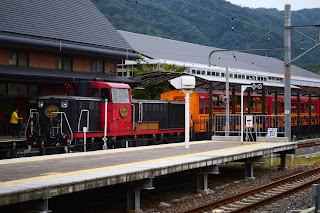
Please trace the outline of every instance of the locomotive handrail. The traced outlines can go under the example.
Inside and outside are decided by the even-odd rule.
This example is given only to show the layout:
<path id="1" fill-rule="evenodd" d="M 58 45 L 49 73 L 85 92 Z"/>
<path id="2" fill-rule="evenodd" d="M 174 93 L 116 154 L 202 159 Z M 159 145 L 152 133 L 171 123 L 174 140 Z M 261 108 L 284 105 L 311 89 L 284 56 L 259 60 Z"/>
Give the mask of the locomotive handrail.
<path id="1" fill-rule="evenodd" d="M 143 104 L 141 103 L 139 103 L 139 121 L 137 122 L 142 122 L 143 120 Z"/>
<path id="2" fill-rule="evenodd" d="M 29 124 L 31 121 L 30 121 L 33 114 L 37 115 L 37 121 L 39 124 L 39 112 L 38 114 L 37 109 L 30 109 L 30 113 L 27 123 L 25 130 L 25 137 L 27 137 L 27 132 Z M 40 135 L 40 127 L 39 125 L 39 130 L 38 134 Z M 31 133 L 33 132 L 31 128 Z"/>
<path id="3" fill-rule="evenodd" d="M 69 129 L 71 134 L 71 137 L 70 142 L 73 141 L 73 133 L 67 117 L 65 113 L 66 112 L 51 112 L 53 113 L 60 114 L 61 116 L 61 124 L 60 129 L 61 127 L 61 131 L 62 133 L 62 114 L 63 114 L 65 118 Z"/>
<path id="4" fill-rule="evenodd" d="M 135 106 L 136 105 L 132 104 L 132 108 L 133 122 L 133 132 L 135 129 Z"/>
<path id="5" fill-rule="evenodd" d="M 82 116 L 83 111 L 84 112 L 87 112 L 87 125 L 86 126 L 89 131 L 89 110 L 85 109 L 81 110 L 78 123 L 78 132 L 82 131 L 80 129 L 80 124 Z"/>

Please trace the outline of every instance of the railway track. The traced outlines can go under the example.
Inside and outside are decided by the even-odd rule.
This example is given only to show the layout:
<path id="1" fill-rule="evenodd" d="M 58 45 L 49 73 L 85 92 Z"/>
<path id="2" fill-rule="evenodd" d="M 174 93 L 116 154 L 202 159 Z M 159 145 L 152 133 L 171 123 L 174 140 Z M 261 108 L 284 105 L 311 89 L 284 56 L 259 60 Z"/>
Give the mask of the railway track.
<path id="1" fill-rule="evenodd" d="M 183 212 L 185 213 L 189 213 L 210 212 L 214 213 L 227 212 L 248 212 L 253 211 L 259 207 L 280 199 L 300 190 L 304 189 L 316 183 L 320 183 L 320 167 L 306 172 L 299 173 L 264 186 L 254 189 L 250 191 L 239 194 L 208 204 Z"/>

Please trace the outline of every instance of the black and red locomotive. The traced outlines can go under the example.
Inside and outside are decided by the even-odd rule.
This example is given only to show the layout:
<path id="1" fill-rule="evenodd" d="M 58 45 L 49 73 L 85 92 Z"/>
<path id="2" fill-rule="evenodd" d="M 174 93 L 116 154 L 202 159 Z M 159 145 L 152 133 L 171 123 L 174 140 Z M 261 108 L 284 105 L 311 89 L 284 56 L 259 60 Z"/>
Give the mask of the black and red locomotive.
<path id="1" fill-rule="evenodd" d="M 130 86 L 126 84 L 94 81 L 89 82 L 79 82 L 75 84 L 67 86 L 67 96 L 47 96 L 39 97 L 37 101 L 37 109 L 30 112 L 30 117 L 27 126 L 27 140 L 29 145 L 41 145 L 45 144 L 45 146 L 60 145 L 83 143 L 85 137 L 89 140 L 102 141 L 102 138 L 107 138 L 108 145 L 116 143 L 116 147 L 124 147 L 126 143 L 134 140 L 134 146 L 143 145 L 147 145 L 152 141 L 158 143 L 165 142 L 168 138 L 177 137 L 183 139 L 184 127 L 184 102 L 161 100 L 132 100 Z M 154 140 L 141 140 L 150 138 Z"/>

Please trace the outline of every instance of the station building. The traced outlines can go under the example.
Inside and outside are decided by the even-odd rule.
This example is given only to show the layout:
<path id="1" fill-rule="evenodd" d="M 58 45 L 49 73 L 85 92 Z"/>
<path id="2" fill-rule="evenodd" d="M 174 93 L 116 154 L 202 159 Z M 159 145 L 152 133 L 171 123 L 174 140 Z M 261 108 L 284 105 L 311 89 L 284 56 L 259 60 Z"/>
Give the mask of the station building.
<path id="1" fill-rule="evenodd" d="M 264 56 L 257 55 L 235 51 L 231 52 L 220 52 L 222 49 L 169 39 L 162 38 L 124 31 L 118 31 L 128 42 L 128 43 L 145 57 L 142 63 L 146 63 L 150 65 L 158 66 L 161 71 L 163 64 L 172 64 L 187 68 L 185 72 L 191 74 L 205 78 L 214 81 L 225 81 L 226 67 L 229 67 L 230 82 L 236 83 L 240 81 L 244 83 L 253 82 L 262 82 L 267 85 L 278 84 L 283 84 L 284 80 L 284 62 L 278 59 L 267 56 L 268 52 L 266 51 Z M 320 75 L 293 65 L 291 69 L 291 75 L 292 85 L 298 86 L 315 87 L 320 87 Z M 118 66 L 118 75 L 132 77 L 133 73 L 131 67 L 136 65 L 135 61 L 126 60 L 125 63 Z M 209 64 L 209 54 L 213 51 L 217 51 L 212 54 L 210 67 Z"/>
<path id="2" fill-rule="evenodd" d="M 9 117 L 15 107 L 19 108 L 21 116 L 26 123 L 27 116 L 35 97 L 46 95 L 65 95 L 65 84 L 83 80 L 100 80 L 133 84 L 137 82 L 117 76 L 117 63 L 123 59 L 129 59 L 134 60 L 140 57 L 127 42 L 104 16 L 99 11 L 90 0 L 72 0 L 66 1 L 44 0 L 30 1 L 8 0 L 0 0 L 0 106 L 0 136 L 9 134 Z"/>

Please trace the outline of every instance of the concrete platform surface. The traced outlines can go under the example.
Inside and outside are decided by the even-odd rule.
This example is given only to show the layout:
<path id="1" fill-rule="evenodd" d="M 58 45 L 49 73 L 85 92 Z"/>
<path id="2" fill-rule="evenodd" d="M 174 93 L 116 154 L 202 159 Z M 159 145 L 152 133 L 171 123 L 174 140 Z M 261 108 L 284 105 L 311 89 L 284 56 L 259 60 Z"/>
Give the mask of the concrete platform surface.
<path id="1" fill-rule="evenodd" d="M 296 149 L 298 143 L 291 143 L 247 142 L 243 143 L 232 141 L 200 141 L 200 142 L 190 142 L 190 149 L 185 149 L 183 143 L 161 145 L 99 151 L 83 153 L 76 153 L 24 158 L 5 160 L 0 160 L 0 206 L 21 202 L 66 194 L 94 188 L 151 178 L 176 172 L 220 164 L 233 161 L 267 154 Z"/>

